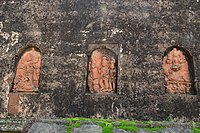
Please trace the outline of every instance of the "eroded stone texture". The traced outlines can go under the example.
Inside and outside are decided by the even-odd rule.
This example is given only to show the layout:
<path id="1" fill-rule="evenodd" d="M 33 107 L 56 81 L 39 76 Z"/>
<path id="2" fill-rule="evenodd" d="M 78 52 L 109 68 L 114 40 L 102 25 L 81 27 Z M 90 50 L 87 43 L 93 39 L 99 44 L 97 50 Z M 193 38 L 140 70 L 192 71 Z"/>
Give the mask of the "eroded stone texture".
<path id="1" fill-rule="evenodd" d="M 47 133 L 66 133 L 67 127 L 63 125 L 59 125 L 54 123 L 47 123 L 37 122 L 33 124 L 29 130 L 28 133 L 37 133 L 41 132 L 42 133 L 42 132 Z"/>
<path id="2" fill-rule="evenodd" d="M 82 125 L 78 128 L 74 128 L 72 131 L 72 133 L 102 133 L 102 127 L 97 125 L 91 124 L 86 124 Z"/>
<path id="3" fill-rule="evenodd" d="M 177 49 L 178 48 L 173 48 L 173 50 L 168 53 L 169 54 L 165 56 L 163 60 L 163 67 L 165 76 L 166 86 L 166 91 L 170 93 L 190 93 L 191 91 L 191 83 L 188 66 L 188 63 L 185 56 L 182 51 Z"/>
<path id="4" fill-rule="evenodd" d="M 35 48 L 30 48 L 32 49 L 24 53 L 18 63 L 15 77 L 14 82 L 14 84 L 13 91 L 16 92 L 36 91 L 38 90 L 39 78 L 41 63 L 41 58 L 40 53 L 35 50 Z"/>
<path id="5" fill-rule="evenodd" d="M 160 133 L 193 133 L 194 131 L 193 130 L 186 127 L 183 127 L 181 126 L 179 127 L 165 128 L 160 130 Z"/>
<path id="6" fill-rule="evenodd" d="M 89 70 L 88 83 L 89 89 L 91 93 L 100 92 L 112 92 L 117 88 L 115 87 L 116 81 L 116 68 L 115 63 L 116 65 L 115 55 L 109 49 L 103 48 L 101 48 L 94 51 L 93 52 L 91 56 L 91 58 L 89 62 Z"/>

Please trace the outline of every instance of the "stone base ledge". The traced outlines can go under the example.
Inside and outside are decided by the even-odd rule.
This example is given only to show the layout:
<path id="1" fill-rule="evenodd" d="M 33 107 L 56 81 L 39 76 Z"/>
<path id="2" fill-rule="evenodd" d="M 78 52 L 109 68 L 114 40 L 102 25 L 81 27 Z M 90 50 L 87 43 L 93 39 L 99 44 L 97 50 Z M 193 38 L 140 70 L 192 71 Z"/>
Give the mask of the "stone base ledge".
<path id="1" fill-rule="evenodd" d="M 94 119 L 98 121 L 89 120 L 79 120 L 80 126 L 70 127 L 70 124 L 72 124 L 78 120 L 73 121 L 64 119 L 34 119 L 14 118 L 2 118 L 4 119 L 0 119 L 0 132 L 9 132 L 34 133 L 42 132 L 44 131 L 50 133 L 56 133 L 54 132 L 62 133 L 66 133 L 67 130 L 68 132 L 68 128 L 73 128 L 69 130 L 73 133 L 90 133 L 94 132 L 99 133 L 104 133 L 103 129 L 97 119 Z M 183 122 L 185 123 L 180 122 L 160 121 L 129 121 L 137 123 L 134 126 L 138 129 L 135 133 L 151 133 L 145 129 L 148 129 L 146 128 L 160 127 L 164 127 L 164 128 L 158 131 L 154 131 L 154 133 L 159 133 L 166 132 L 175 133 L 173 132 L 179 133 L 177 132 L 186 133 L 191 133 L 193 132 L 192 128 L 196 128 L 200 129 L 200 123 L 196 122 Z M 112 132 L 115 133 L 131 133 L 131 131 L 127 131 L 123 129 L 117 128 L 120 127 L 120 124 L 116 122 L 120 120 L 113 120 L 113 128 Z M 128 125 L 126 126 L 132 126 L 130 125 L 126 124 Z M 99 119 L 100 122 L 102 120 L 100 119 Z"/>
<path id="2" fill-rule="evenodd" d="M 25 127 L 29 120 L 20 118 L 15 118 L 17 119 L 13 118 L 1 118 L 0 121 L 0 131 L 23 131 L 24 126 Z"/>

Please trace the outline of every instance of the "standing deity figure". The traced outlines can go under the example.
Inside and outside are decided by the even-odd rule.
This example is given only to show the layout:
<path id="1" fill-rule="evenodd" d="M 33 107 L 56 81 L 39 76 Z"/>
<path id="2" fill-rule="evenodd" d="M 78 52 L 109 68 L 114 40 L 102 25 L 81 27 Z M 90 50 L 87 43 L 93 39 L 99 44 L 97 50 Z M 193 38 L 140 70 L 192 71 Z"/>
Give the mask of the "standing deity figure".
<path id="1" fill-rule="evenodd" d="M 103 56 L 102 59 L 102 65 L 100 69 L 100 74 L 101 74 L 100 78 L 100 82 L 99 83 L 102 91 L 108 91 L 113 89 L 111 88 L 110 87 L 110 83 L 109 85 L 110 79 L 111 77 L 109 73 L 110 71 L 110 63 L 107 57 L 105 56 Z"/>
<path id="2" fill-rule="evenodd" d="M 25 92 L 38 91 L 39 78 L 41 63 L 41 56 L 39 52 L 34 49 L 36 48 L 31 48 L 30 50 L 25 52 L 21 57 L 19 61 L 17 66 L 16 73 L 14 80 L 14 84 L 13 91 L 16 92 Z"/>
<path id="3" fill-rule="evenodd" d="M 92 53 L 89 63 L 89 67 L 88 82 L 88 86 L 91 93 L 111 92 L 113 92 L 115 88 L 115 68 L 116 70 L 115 63 L 115 58 L 108 54 L 108 55 L 100 51 L 96 50 Z"/>
<path id="4" fill-rule="evenodd" d="M 190 93 L 191 91 L 191 83 L 188 66 L 188 63 L 185 56 L 182 51 L 178 50 L 176 49 L 178 48 L 173 48 L 173 50 L 171 51 L 164 57 L 163 62 L 163 68 L 165 76 L 166 86 L 166 91 L 170 93 Z"/>

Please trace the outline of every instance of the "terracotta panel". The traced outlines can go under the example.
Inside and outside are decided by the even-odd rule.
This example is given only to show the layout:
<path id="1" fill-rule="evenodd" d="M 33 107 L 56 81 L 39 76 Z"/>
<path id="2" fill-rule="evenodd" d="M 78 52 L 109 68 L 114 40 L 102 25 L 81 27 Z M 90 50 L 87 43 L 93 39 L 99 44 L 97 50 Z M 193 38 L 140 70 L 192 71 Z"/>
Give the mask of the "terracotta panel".
<path id="1" fill-rule="evenodd" d="M 116 76 L 116 60 L 114 55 L 109 53 L 112 52 L 107 49 L 98 49 L 94 51 L 93 50 L 89 63 L 89 70 L 88 83 L 89 89 L 91 93 L 106 92 L 112 92 L 115 90 Z"/>
<path id="2" fill-rule="evenodd" d="M 182 51 L 178 50 L 176 49 L 178 48 L 173 48 L 173 50 L 168 53 L 169 54 L 165 56 L 163 62 L 163 67 L 165 76 L 166 86 L 166 91 L 170 93 L 190 93 L 191 91 L 191 81 L 189 73 L 188 64 L 188 63 L 185 56 Z"/>
<path id="3" fill-rule="evenodd" d="M 11 114 L 16 114 L 20 112 L 20 107 L 19 103 L 20 101 L 20 97 L 18 93 L 11 93 L 9 94 L 8 109 L 8 113 Z"/>
<path id="4" fill-rule="evenodd" d="M 33 47 L 32 49 L 24 53 L 21 57 L 21 58 L 18 63 L 15 77 L 14 81 L 14 85 L 13 90 L 14 92 L 18 92 L 37 91 L 38 89 L 39 76 L 40 72 L 41 64 L 41 56 L 39 52 L 37 52 Z"/>

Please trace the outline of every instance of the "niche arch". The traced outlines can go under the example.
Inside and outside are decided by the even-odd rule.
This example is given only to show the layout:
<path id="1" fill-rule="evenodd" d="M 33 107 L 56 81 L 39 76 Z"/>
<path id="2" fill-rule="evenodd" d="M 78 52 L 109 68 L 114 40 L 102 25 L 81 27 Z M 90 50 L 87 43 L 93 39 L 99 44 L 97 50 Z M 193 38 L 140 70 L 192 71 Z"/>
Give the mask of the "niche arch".
<path id="1" fill-rule="evenodd" d="M 11 90 L 11 92 L 33 92 L 38 91 L 39 81 L 41 65 L 41 53 L 39 49 L 39 48 L 33 46 L 29 46 L 20 50 L 17 56 L 17 58 L 15 64 L 15 74 L 13 82 L 13 86 Z"/>
<path id="2" fill-rule="evenodd" d="M 194 69 L 193 59 L 189 52 L 184 48 L 177 46 L 173 46 L 168 48 L 167 48 L 164 54 L 163 59 L 163 71 L 164 75 L 166 92 L 169 93 L 189 94 L 196 94 L 196 91 L 194 87 L 194 82 L 195 78 Z"/>
<path id="3" fill-rule="evenodd" d="M 104 46 L 100 46 L 102 47 L 97 48 L 90 52 L 89 56 L 87 57 L 89 58 L 88 63 L 88 67 L 87 84 L 87 90 L 91 93 L 111 93 L 116 92 L 117 84 L 117 55 L 111 50 Z"/>

